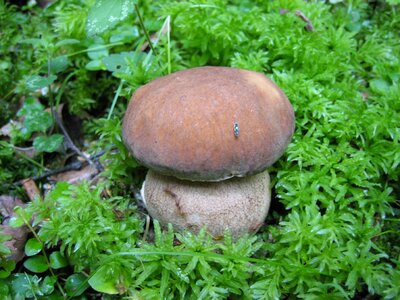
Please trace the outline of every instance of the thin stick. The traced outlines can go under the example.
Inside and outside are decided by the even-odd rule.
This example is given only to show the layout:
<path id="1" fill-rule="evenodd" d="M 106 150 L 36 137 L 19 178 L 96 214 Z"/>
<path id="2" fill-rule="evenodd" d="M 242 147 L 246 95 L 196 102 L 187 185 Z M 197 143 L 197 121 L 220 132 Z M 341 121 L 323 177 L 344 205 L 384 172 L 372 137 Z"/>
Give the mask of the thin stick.
<path id="1" fill-rule="evenodd" d="M 304 14 L 304 13 L 299 10 L 296 10 L 295 13 L 295 15 L 301 19 L 302 21 L 306 23 L 305 29 L 308 31 L 314 31 L 315 28 L 314 27 L 312 23 L 309 18 L 307 18 Z"/>
<path id="2" fill-rule="evenodd" d="M 91 165 L 95 164 L 94 163 L 91 159 L 80 150 L 73 142 L 64 126 L 62 121 L 58 115 L 58 114 L 52 107 L 52 112 L 55 117 L 57 123 L 63 133 L 65 137 L 67 142 L 73 151 L 77 153 L 78 155 L 82 157 Z"/>
<path id="3" fill-rule="evenodd" d="M 35 180 L 33 181 L 39 180 L 55 175 L 69 171 L 75 170 L 79 170 L 81 169 L 83 165 L 82 162 L 78 161 L 76 161 L 72 163 L 58 169 L 45 172 L 41 175 L 31 177 L 30 179 Z M 23 182 L 27 179 L 25 179 L 21 181 Z M 18 184 L 22 183 L 20 182 L 16 183 Z"/>
<path id="4" fill-rule="evenodd" d="M 116 42 L 114 43 L 108 44 L 83 50 L 82 50 L 68 54 L 65 56 L 69 57 L 84 53 L 94 51 L 100 50 L 113 47 L 116 46 L 123 45 L 123 43 L 121 42 Z"/>
<path id="5" fill-rule="evenodd" d="M 29 178 L 35 181 L 39 180 L 55 175 L 69 171 L 81 170 L 84 165 L 81 161 L 76 161 L 74 162 L 69 164 L 65 166 L 58 169 L 48 171 L 43 173 L 43 174 L 31 177 Z M 106 152 L 114 147 L 115 146 L 109 146 L 89 157 L 91 158 L 89 159 L 96 160 Z M 23 183 L 26 179 L 23 180 L 15 183 L 15 184 L 19 185 L 23 184 Z"/>
<path id="6" fill-rule="evenodd" d="M 152 44 L 150 37 L 144 25 L 144 22 L 140 13 L 139 8 L 137 4 L 135 4 L 135 10 L 138 16 L 140 25 L 141 26 L 143 31 L 151 49 L 156 56 L 156 52 L 155 49 Z"/>
<path id="7" fill-rule="evenodd" d="M 18 150 L 18 147 L 12 146 L 10 147 L 13 147 L 15 152 L 13 152 L 20 156 L 24 159 L 28 161 L 38 167 L 43 170 L 43 169 L 47 169 L 45 167 L 28 156 L 22 153 L 23 152 L 15 151 Z"/>

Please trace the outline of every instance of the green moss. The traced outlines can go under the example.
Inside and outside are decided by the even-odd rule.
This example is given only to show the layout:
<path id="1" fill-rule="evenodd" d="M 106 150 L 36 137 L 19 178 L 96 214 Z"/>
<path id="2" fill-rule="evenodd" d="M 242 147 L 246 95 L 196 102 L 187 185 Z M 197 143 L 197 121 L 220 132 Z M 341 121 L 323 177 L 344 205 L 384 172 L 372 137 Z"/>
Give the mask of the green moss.
<path id="1" fill-rule="evenodd" d="M 91 273 L 90 286 L 101 291 L 151 299 L 274 299 L 285 298 L 324 299 L 349 299 L 371 295 L 391 300 L 399 297 L 399 221 L 400 108 L 399 95 L 400 45 L 398 39 L 400 16 L 398 1 L 233 1 L 217 0 L 161 1 L 139 1 L 138 5 L 150 34 L 157 33 L 169 15 L 172 29 L 170 43 L 164 34 L 155 46 L 156 53 L 149 51 L 141 24 L 134 13 L 119 25 L 94 38 L 85 36 L 82 16 L 88 14 L 92 1 L 57 2 L 43 11 L 36 7 L 24 12 L 1 3 L 3 28 L 0 64 L 1 89 L 7 96 L 0 104 L 2 123 L 14 118 L 19 97 L 30 96 L 39 97 L 23 85 L 31 75 L 49 75 L 45 67 L 49 59 L 64 55 L 68 56 L 68 66 L 59 72 L 52 91 L 56 101 L 68 105 L 69 111 L 86 117 L 85 136 L 92 152 L 114 145 L 102 158 L 106 168 L 101 177 L 114 198 L 108 200 L 101 192 L 101 187 L 93 188 L 86 184 L 73 188 L 68 186 L 59 194 L 53 191 L 42 204 L 31 203 L 26 211 L 37 213 L 38 231 L 47 247 L 58 248 L 71 257 L 69 263 L 76 271 L 87 270 Z M 122 142 L 120 122 L 130 95 L 141 85 L 168 72 L 203 65 L 219 65 L 237 67 L 263 72 L 282 88 L 292 103 L 296 113 L 296 130 L 292 141 L 283 157 L 270 169 L 274 183 L 274 202 L 281 205 L 283 211 L 273 209 L 264 228 L 255 236 L 232 241 L 227 233 L 225 241 L 212 241 L 204 231 L 197 236 L 188 233 L 176 234 L 170 229 L 163 232 L 156 223 L 154 241 L 139 241 L 145 217 L 127 205 L 126 199 L 135 197 L 128 186 L 141 184 L 142 170 L 131 159 Z M 19 158 L 6 166 L 13 152 L 8 142 L 0 153 L 0 178 L 9 185 L 20 177 L 15 171 L 20 166 L 24 176 L 36 170 Z M 121 79 L 124 84 L 110 119 L 105 119 Z M 112 213 L 113 209 L 128 211 L 128 217 L 121 221 Z M 111 55 L 125 53 L 123 63 L 105 59 Z M 310 20 L 313 30 L 308 31 L 297 10 Z M 40 95 L 40 101 L 46 106 L 53 104 L 49 95 Z M 101 51 L 87 53 L 95 45 L 101 45 Z M 135 231 L 130 237 L 122 227 L 127 226 Z M 8 66 L 16 60 L 20 62 L 14 70 Z M 78 14 L 73 13 L 78 6 L 83 8 Z M 44 41 L 25 40 L 42 37 Z"/>

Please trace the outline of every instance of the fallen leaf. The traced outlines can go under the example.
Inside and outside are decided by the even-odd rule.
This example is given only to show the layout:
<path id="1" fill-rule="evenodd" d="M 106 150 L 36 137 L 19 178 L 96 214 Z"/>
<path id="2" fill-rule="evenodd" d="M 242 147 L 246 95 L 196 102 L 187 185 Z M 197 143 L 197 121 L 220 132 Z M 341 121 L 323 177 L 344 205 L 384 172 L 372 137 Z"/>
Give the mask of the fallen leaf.
<path id="1" fill-rule="evenodd" d="M 0 135 L 7 136 L 9 137 L 11 134 L 11 130 L 12 132 L 13 127 L 20 125 L 22 128 L 22 123 L 20 122 L 11 120 L 10 122 L 9 122 L 5 125 L 0 128 Z"/>
<path id="2" fill-rule="evenodd" d="M 35 181 L 30 178 L 23 180 L 22 184 L 30 200 L 33 201 L 34 199 L 41 198 L 41 194 L 35 182 Z"/>
<path id="3" fill-rule="evenodd" d="M 303 27 L 308 31 L 314 31 L 315 29 L 312 23 L 309 18 L 307 18 L 304 14 L 304 13 L 299 10 L 296 10 L 295 13 L 295 15 L 301 19 L 302 21 L 306 23 L 307 24 Z"/>
<path id="4" fill-rule="evenodd" d="M 26 226 L 22 226 L 17 228 L 13 228 L 8 225 L 8 221 L 13 215 L 14 208 L 17 206 L 24 207 L 25 205 L 22 201 L 17 198 L 11 196 L 3 195 L 0 198 L 0 212 L 3 217 L 3 223 L 0 227 L 0 230 L 3 235 L 9 235 L 13 237 L 3 244 L 10 249 L 12 254 L 7 258 L 9 259 L 18 262 L 22 260 L 25 255 L 24 250 L 25 243 L 30 229 Z"/>
<path id="5" fill-rule="evenodd" d="M 61 181 L 67 182 L 71 184 L 76 184 L 84 180 L 90 180 L 95 176 L 99 173 L 98 172 L 97 168 L 93 165 L 88 165 L 79 170 L 74 170 L 68 171 L 55 175 L 51 176 L 50 179 L 58 182 Z"/>
<path id="6" fill-rule="evenodd" d="M 6 235 L 10 235 L 13 237 L 8 241 L 4 242 L 4 245 L 10 249 L 12 254 L 7 258 L 9 259 L 18 262 L 22 260 L 25 257 L 24 248 L 26 242 L 27 236 L 29 232 L 29 228 L 26 226 L 22 226 L 17 228 L 13 228 L 7 225 L 0 225 L 1 227 L 2 234 Z"/>
<path id="7" fill-rule="evenodd" d="M 27 156 L 31 158 L 34 158 L 37 154 L 38 153 L 36 149 L 33 147 L 28 147 L 24 148 L 13 146 L 15 147 L 13 147 L 15 151 L 22 154 Z"/>
<path id="8" fill-rule="evenodd" d="M 290 10 L 281 8 L 279 11 L 280 14 L 282 15 L 286 14 L 290 12 Z"/>
<path id="9" fill-rule="evenodd" d="M 19 199 L 11 196 L 5 195 L 1 195 L 0 198 L 0 214 L 6 219 L 10 218 L 13 214 L 14 209 L 16 206 L 20 206 L 21 207 L 25 206 L 24 202 L 23 202 Z"/>

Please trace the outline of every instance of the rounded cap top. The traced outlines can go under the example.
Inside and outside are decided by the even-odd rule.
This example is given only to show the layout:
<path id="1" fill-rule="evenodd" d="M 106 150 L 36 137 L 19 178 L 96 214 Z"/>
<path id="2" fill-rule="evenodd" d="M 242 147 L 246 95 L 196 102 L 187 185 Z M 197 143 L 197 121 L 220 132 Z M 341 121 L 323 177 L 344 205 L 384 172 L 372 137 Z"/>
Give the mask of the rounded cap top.
<path id="1" fill-rule="evenodd" d="M 292 106 L 278 86 L 262 74 L 257 72 L 225 67 L 201 67 L 181 71 L 156 79 L 138 89 L 133 96 L 129 104 L 123 120 L 123 137 L 125 143 L 137 160 L 147 167 L 163 174 L 194 181 L 217 181 L 236 176 L 240 177 L 261 172 L 276 161 L 283 153 L 290 141 L 294 131 L 294 114 Z"/>

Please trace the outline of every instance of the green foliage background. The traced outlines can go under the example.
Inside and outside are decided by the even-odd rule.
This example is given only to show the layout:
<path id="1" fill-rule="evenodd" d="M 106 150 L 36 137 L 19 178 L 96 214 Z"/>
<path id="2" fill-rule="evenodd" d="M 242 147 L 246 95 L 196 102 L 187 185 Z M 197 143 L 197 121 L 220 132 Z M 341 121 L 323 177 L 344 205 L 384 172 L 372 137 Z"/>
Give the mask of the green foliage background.
<path id="1" fill-rule="evenodd" d="M 285 298 L 324 299 L 351 299 L 369 294 L 388 299 L 400 298 L 399 239 L 400 87 L 400 14 L 398 1 L 231 1 L 223 0 L 201 1 L 139 1 L 137 5 L 144 20 L 145 28 L 152 34 L 159 31 L 169 15 L 171 22 L 171 41 L 163 35 L 155 47 L 156 53 L 139 51 L 147 40 L 135 11 L 117 25 L 96 36 L 88 37 L 85 31 L 86 20 L 94 0 L 58 1 L 44 9 L 37 7 L 16 8 L 0 2 L 1 51 L 0 56 L 0 120 L 3 125 L 16 116 L 21 97 L 37 97 L 47 106 L 63 102 L 69 111 L 85 120 L 84 133 L 90 144 L 87 150 L 92 153 L 113 144 L 119 151 L 109 150 L 105 155 L 104 186 L 97 187 L 60 185 L 43 200 L 30 203 L 19 216 L 28 219 L 34 214 L 36 230 L 48 253 L 58 250 L 67 258 L 71 276 L 83 276 L 82 282 L 100 292 L 146 299 L 277 299 Z M 141 85 L 168 72 L 204 65 L 232 66 L 263 72 L 280 86 L 293 104 L 296 115 L 296 130 L 293 140 L 285 154 L 270 170 L 274 181 L 274 204 L 266 226 L 255 236 L 234 241 L 227 235 L 223 242 L 212 241 L 204 231 L 197 236 L 188 233 L 174 234 L 172 229 L 163 232 L 155 222 L 155 242 L 147 242 L 142 235 L 145 217 L 133 204 L 135 200 L 130 185 L 140 186 L 143 172 L 128 154 L 121 141 L 120 122 L 130 95 Z M 41 171 L 51 159 L 43 155 L 36 159 L 42 166 L 33 164 L 20 157 L 15 160 L 15 146 L 29 146 L 29 138 L 17 138 L 0 143 L 1 193 L 19 192 L 11 183 Z M 49 295 L 62 297 L 75 295 L 64 281 L 66 272 L 53 271 L 49 278 L 57 278 L 58 286 L 51 288 L 41 282 L 41 274 L 23 276 L 21 271 L 2 280 L 1 289 L 9 298 Z M 28 88 L 32 76 L 57 75 L 49 94 L 40 94 Z M 305 23 L 294 13 L 299 9 L 313 24 L 315 31 L 304 30 Z M 116 107 L 107 119 L 116 89 L 122 87 Z M 100 192 L 105 185 L 115 197 L 107 198 Z M 22 285 L 29 288 L 17 293 L 15 288 Z M 115 213 L 115 209 L 124 213 L 122 219 Z"/>

